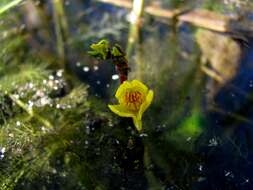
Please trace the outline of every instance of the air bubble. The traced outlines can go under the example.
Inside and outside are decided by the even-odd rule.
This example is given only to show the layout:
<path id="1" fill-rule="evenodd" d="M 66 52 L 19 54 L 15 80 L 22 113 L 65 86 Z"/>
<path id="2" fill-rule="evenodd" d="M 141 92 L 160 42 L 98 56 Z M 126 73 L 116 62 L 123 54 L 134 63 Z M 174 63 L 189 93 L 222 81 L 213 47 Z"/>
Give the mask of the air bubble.
<path id="1" fill-rule="evenodd" d="M 112 80 L 118 80 L 119 79 L 119 75 L 117 74 L 113 75 L 112 76 Z"/>
<path id="2" fill-rule="evenodd" d="M 49 78 L 50 80 L 54 80 L 54 76 L 52 75 L 50 75 Z"/>
<path id="3" fill-rule="evenodd" d="M 80 61 L 79 63 L 78 61 L 76 64 L 77 67 L 80 67 L 81 65 Z"/>
<path id="4" fill-rule="evenodd" d="M 63 75 L 63 70 L 62 69 L 58 71 L 57 71 L 56 75 L 59 77 L 62 77 Z"/>
<path id="5" fill-rule="evenodd" d="M 100 68 L 98 66 L 94 66 L 93 69 L 95 71 L 96 71 Z"/>
<path id="6" fill-rule="evenodd" d="M 83 67 L 83 71 L 85 72 L 89 72 L 90 68 L 88 66 L 84 66 L 86 67 Z"/>

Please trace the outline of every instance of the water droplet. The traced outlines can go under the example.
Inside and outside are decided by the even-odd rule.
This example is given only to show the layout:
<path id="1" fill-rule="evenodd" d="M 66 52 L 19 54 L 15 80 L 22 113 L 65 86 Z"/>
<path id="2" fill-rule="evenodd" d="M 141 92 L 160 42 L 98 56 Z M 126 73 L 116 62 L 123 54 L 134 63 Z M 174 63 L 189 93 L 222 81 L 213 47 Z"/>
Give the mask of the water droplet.
<path id="1" fill-rule="evenodd" d="M 253 85 L 253 81 L 251 79 L 249 82 L 249 87 L 251 87 L 252 89 Z"/>
<path id="2" fill-rule="evenodd" d="M 90 134 L 90 127 L 88 126 L 86 126 L 86 131 L 85 129 L 86 134 Z"/>
<path id="3" fill-rule="evenodd" d="M 58 77 L 62 77 L 63 73 L 63 72 L 62 68 L 61 70 L 58 70 L 56 74 Z"/>
<path id="4" fill-rule="evenodd" d="M 16 127 L 17 125 L 19 127 L 21 124 L 20 120 L 19 122 L 18 120 L 16 123 Z"/>
<path id="5" fill-rule="evenodd" d="M 6 152 L 6 149 L 7 148 L 3 147 L 0 149 L 0 153 L 3 154 Z"/>
<path id="6" fill-rule="evenodd" d="M 112 76 L 112 80 L 116 80 L 119 79 L 119 75 L 117 74 L 113 75 Z"/>
<path id="7" fill-rule="evenodd" d="M 86 67 L 83 67 L 83 71 L 85 72 L 89 72 L 90 68 L 88 66 L 84 66 Z"/>
<path id="8" fill-rule="evenodd" d="M 196 180 L 198 180 L 198 182 L 201 182 L 207 179 L 204 177 L 200 177 Z"/>
<path id="9" fill-rule="evenodd" d="M 51 101 L 50 100 L 48 97 L 42 97 L 40 100 L 40 105 L 42 106 L 46 106 L 44 105 L 50 104 Z"/>
<path id="10" fill-rule="evenodd" d="M 47 127 L 46 129 L 43 125 L 41 128 L 41 130 L 45 133 L 47 131 Z"/>
<path id="11" fill-rule="evenodd" d="M 57 170 L 56 169 L 52 169 L 52 173 L 55 174 L 57 173 Z"/>
<path id="12" fill-rule="evenodd" d="M 209 142 L 208 146 L 212 147 L 213 146 L 217 146 L 218 144 L 218 140 L 215 138 L 213 138 L 209 140 Z"/>
<path id="13" fill-rule="evenodd" d="M 28 85 L 31 90 L 34 86 L 33 83 L 29 83 Z"/>
<path id="14" fill-rule="evenodd" d="M 186 140 L 187 142 L 191 141 L 192 137 L 188 137 Z"/>
<path id="15" fill-rule="evenodd" d="M 17 94 L 15 94 L 14 97 L 15 99 L 19 99 L 21 97 Z"/>
<path id="16" fill-rule="evenodd" d="M 247 178 L 245 179 L 244 180 L 241 184 L 242 185 L 243 185 L 250 182 L 251 181 Z"/>
<path id="17" fill-rule="evenodd" d="M 77 67 L 80 67 L 81 65 L 80 61 L 79 63 L 78 61 L 76 64 Z"/>
<path id="18" fill-rule="evenodd" d="M 147 137 L 149 135 L 145 133 L 142 133 L 138 136 L 143 137 Z"/>
<path id="19" fill-rule="evenodd" d="M 32 108 L 34 104 L 30 99 L 28 102 L 28 107 L 31 108 Z"/>
<path id="20" fill-rule="evenodd" d="M 225 177 L 227 177 L 234 178 L 234 174 L 230 171 L 224 171 L 225 175 Z"/>
<path id="21" fill-rule="evenodd" d="M 199 169 L 198 167 L 199 171 L 203 171 L 203 165 L 199 165 Z"/>
<path id="22" fill-rule="evenodd" d="M 95 71 L 96 71 L 100 68 L 98 66 L 94 66 L 93 69 Z"/>
<path id="23" fill-rule="evenodd" d="M 49 78 L 50 80 L 54 80 L 54 76 L 52 75 L 50 75 Z"/>
<path id="24" fill-rule="evenodd" d="M 8 34 L 5 30 L 2 34 L 3 38 L 6 38 Z"/>
<path id="25" fill-rule="evenodd" d="M 70 4 L 70 2 L 69 1 L 65 1 L 65 6 L 69 6 Z"/>

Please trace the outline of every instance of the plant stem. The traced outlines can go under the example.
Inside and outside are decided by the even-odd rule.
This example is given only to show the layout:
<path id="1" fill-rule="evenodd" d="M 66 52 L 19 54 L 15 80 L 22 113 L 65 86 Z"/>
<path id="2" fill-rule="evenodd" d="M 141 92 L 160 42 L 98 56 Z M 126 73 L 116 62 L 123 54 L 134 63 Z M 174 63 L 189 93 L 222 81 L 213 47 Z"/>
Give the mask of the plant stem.
<path id="1" fill-rule="evenodd" d="M 57 48 L 57 52 L 59 59 L 59 67 L 64 70 L 64 76 L 68 85 L 67 86 L 67 92 L 68 90 L 69 92 L 73 85 L 73 82 L 71 70 L 68 68 L 66 56 L 66 45 L 68 37 L 69 32 L 68 29 L 68 25 L 67 20 L 65 15 L 64 6 L 64 1 L 62 0 L 52 0 L 53 12 L 55 26 L 56 40 Z"/>
<path id="2" fill-rule="evenodd" d="M 63 65 L 62 68 L 65 69 L 65 43 L 67 38 L 68 32 L 68 28 L 67 21 L 66 21 L 64 9 L 63 2 L 62 0 L 54 0 L 52 1 L 53 7 L 53 12 L 55 27 L 56 36 L 57 44 L 57 51 L 58 55 L 61 60 Z"/>
<path id="3" fill-rule="evenodd" d="M 39 115 L 35 113 L 34 112 L 32 108 L 30 108 L 23 102 L 19 99 L 18 99 L 13 95 L 10 94 L 8 95 L 13 102 L 14 102 L 20 107 L 24 110 L 32 117 L 36 119 L 46 127 L 49 128 L 53 128 L 53 125 L 47 120 Z"/>
<path id="4" fill-rule="evenodd" d="M 0 7 L 0 14 L 2 14 L 12 8 L 16 6 L 24 0 L 13 0 L 15 1 L 11 1 L 11 2 L 7 4 L 2 7 Z"/>
<path id="5" fill-rule="evenodd" d="M 150 169 L 151 165 L 151 158 L 150 158 L 147 144 L 143 140 L 144 147 L 143 164 L 144 164 L 145 174 L 148 181 L 149 189 L 155 190 L 159 190 L 162 189 L 161 185 L 154 175 Z"/>
<path id="6" fill-rule="evenodd" d="M 141 80 L 142 76 L 142 70 L 143 64 L 141 51 L 142 52 L 140 44 L 140 35 L 141 19 L 142 15 L 143 17 L 144 9 L 144 0 L 134 0 L 132 10 L 130 14 L 130 19 L 131 25 L 130 25 L 128 41 L 127 50 L 127 57 L 128 59 L 137 43 L 137 60 L 136 58 L 137 66 L 137 78 Z"/>

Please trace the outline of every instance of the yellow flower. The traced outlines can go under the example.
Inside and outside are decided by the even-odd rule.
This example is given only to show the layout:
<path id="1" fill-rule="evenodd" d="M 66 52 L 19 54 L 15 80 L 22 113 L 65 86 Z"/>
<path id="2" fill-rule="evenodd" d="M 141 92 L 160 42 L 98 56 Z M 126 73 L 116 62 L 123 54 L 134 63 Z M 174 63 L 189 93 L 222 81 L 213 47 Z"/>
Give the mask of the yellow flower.
<path id="1" fill-rule="evenodd" d="M 134 80 L 130 82 L 126 81 L 125 80 L 123 84 L 121 84 L 116 93 L 115 96 L 118 100 L 119 104 L 117 105 L 108 105 L 111 111 L 118 115 L 122 117 L 132 117 L 135 126 L 138 131 L 142 131 L 142 116 L 145 111 L 150 105 L 153 99 L 153 95 L 154 95 L 153 91 L 148 89 L 143 83 L 137 80 Z"/>

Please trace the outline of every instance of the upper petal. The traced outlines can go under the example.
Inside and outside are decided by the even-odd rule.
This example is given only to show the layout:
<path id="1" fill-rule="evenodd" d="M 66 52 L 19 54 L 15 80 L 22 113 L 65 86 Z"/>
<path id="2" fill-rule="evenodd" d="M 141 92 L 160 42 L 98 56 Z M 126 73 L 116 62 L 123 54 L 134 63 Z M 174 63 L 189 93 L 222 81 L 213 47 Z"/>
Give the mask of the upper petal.
<path id="1" fill-rule="evenodd" d="M 129 111 L 130 110 L 127 110 L 123 107 L 120 105 L 108 105 L 109 109 L 116 114 L 122 117 L 135 117 L 135 114 L 134 113 Z"/>
<path id="2" fill-rule="evenodd" d="M 124 81 L 123 84 L 120 85 L 116 92 L 115 96 L 117 99 L 121 99 L 120 98 L 124 93 L 126 90 L 127 89 L 131 88 L 131 86 L 130 82 L 126 81 Z"/>
<path id="3" fill-rule="evenodd" d="M 132 80 L 131 83 L 132 88 L 136 88 L 141 90 L 144 94 L 146 94 L 148 90 L 148 87 L 138 80 Z"/>

